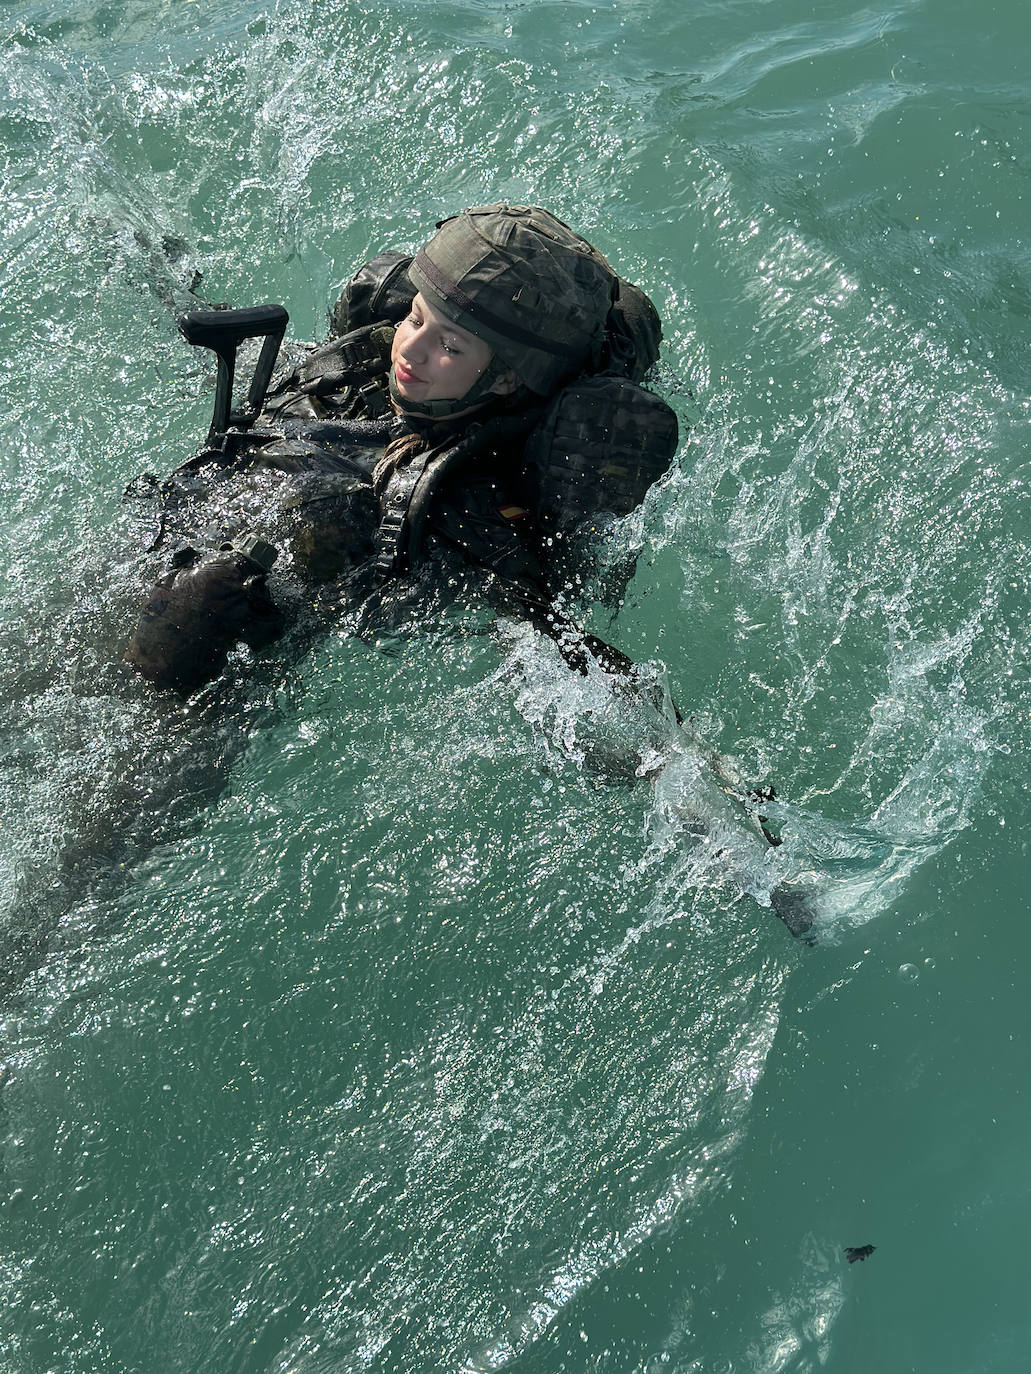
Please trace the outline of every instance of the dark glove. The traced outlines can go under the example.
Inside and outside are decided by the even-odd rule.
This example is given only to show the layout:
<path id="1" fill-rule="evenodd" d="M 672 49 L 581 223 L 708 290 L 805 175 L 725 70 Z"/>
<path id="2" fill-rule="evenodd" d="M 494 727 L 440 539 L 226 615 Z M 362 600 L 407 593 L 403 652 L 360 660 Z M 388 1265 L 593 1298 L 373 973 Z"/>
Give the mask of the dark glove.
<path id="1" fill-rule="evenodd" d="M 192 549 L 183 549 L 174 557 L 172 570 L 158 581 L 142 609 L 138 623 L 124 658 L 152 683 L 192 690 L 215 677 L 225 666 L 230 648 L 241 641 L 256 649 L 273 641 L 283 632 L 283 616 L 271 599 L 266 582 L 266 569 L 252 558 L 229 545 L 205 556 Z"/>

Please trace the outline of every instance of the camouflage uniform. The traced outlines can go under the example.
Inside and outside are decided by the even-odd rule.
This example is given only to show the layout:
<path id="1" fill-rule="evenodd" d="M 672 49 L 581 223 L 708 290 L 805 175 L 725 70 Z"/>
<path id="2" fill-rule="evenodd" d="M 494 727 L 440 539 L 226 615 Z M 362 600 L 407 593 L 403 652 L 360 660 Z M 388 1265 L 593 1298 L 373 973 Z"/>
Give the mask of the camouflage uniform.
<path id="1" fill-rule="evenodd" d="M 635 384 L 657 350 L 658 319 L 646 297 L 619 279 L 596 249 L 546 212 L 532 207 L 486 206 L 449 219 L 414 260 L 387 254 L 356 274 L 332 315 L 336 336 L 279 378 L 256 425 L 235 448 L 231 463 L 203 453 L 163 484 L 165 543 L 186 545 L 149 595 L 126 657 L 154 682 L 191 689 L 218 672 L 238 640 L 259 647 L 280 632 L 284 619 L 269 595 L 266 574 L 278 550 L 277 582 L 333 589 L 336 602 L 353 601 L 426 562 L 453 575 L 464 565 L 483 570 L 495 602 L 522 611 L 553 633 L 548 598 L 570 573 L 556 553 L 568 547 L 568 536 L 601 510 L 624 514 L 640 501 L 645 486 L 668 465 L 676 445 L 676 420 L 666 405 Z M 486 372 L 465 396 L 413 406 L 397 393 L 388 362 L 392 328 L 409 310 L 414 289 L 440 314 L 488 343 L 494 354 Z M 423 436 L 422 452 L 410 457 L 374 495 L 371 474 L 388 441 L 406 432 Z M 513 399 L 490 395 L 491 381 L 506 370 L 515 373 L 521 388 Z M 474 405 L 474 414 L 450 418 Z"/>

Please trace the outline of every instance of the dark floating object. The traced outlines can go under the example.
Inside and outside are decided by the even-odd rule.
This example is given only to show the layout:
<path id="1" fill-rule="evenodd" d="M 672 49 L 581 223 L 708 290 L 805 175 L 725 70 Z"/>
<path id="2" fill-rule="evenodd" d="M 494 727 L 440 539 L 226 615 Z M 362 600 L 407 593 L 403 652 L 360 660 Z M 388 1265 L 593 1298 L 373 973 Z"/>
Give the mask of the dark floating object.
<path id="1" fill-rule="evenodd" d="M 847 1247 L 845 1251 L 849 1264 L 853 1264 L 857 1261 L 865 1261 L 867 1257 L 873 1253 L 876 1247 L 870 1244 L 857 1247 Z"/>

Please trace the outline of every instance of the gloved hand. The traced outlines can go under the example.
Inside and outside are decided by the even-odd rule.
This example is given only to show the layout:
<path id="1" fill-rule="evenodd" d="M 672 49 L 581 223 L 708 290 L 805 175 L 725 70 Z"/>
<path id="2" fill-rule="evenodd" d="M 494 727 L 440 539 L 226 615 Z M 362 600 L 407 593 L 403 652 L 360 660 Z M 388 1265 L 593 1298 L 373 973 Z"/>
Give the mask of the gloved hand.
<path id="1" fill-rule="evenodd" d="M 266 582 L 266 568 L 231 545 L 204 555 L 193 549 L 180 550 L 175 556 L 172 569 L 155 585 L 143 607 L 124 657 L 145 677 L 156 684 L 194 690 L 223 670 L 231 647 L 239 641 L 257 649 L 277 638 L 283 631 L 283 616 L 271 599 Z"/>

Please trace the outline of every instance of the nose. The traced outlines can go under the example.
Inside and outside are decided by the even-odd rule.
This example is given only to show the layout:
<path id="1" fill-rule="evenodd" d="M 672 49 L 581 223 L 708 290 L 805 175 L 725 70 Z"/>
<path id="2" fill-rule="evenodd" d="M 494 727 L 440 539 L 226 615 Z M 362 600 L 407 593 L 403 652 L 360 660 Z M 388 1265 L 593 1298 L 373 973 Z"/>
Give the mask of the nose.
<path id="1" fill-rule="evenodd" d="M 424 361 L 426 356 L 425 329 L 424 325 L 408 324 L 402 342 L 401 349 L 403 356 L 413 363 Z"/>

